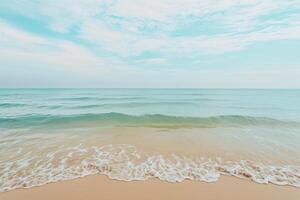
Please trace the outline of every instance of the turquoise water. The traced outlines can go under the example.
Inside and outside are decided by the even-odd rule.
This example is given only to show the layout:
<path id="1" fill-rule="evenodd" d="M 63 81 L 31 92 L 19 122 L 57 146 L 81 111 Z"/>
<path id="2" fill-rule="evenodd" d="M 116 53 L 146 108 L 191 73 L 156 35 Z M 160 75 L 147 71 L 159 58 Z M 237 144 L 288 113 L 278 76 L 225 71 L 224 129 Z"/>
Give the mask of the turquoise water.
<path id="1" fill-rule="evenodd" d="M 22 187 L 27 187 L 99 173 L 108 175 L 110 178 L 122 180 L 143 180 L 153 177 L 172 182 L 187 179 L 203 181 L 216 181 L 220 175 L 224 174 L 251 179 L 260 183 L 300 186 L 300 90 L 256 90 L 162 89 L 0 89 L 0 190 L 5 191 Z M 166 152 L 173 153 L 171 159 L 164 157 Z M 167 151 L 165 146 L 171 146 Z M 142 147 L 147 145 L 147 149 Z"/>
<path id="2" fill-rule="evenodd" d="M 242 120 L 259 123 L 260 120 L 272 121 L 300 122 L 300 90 L 215 90 L 193 89 L 10 89 L 0 89 L 0 120 L 1 126 L 10 125 L 22 125 L 22 121 L 28 125 L 37 123 L 39 124 L 57 118 L 61 120 L 94 120 L 102 120 L 111 118 L 122 121 L 122 118 L 128 118 L 129 122 L 131 116 L 133 121 L 140 118 L 132 116 L 147 116 L 150 121 L 154 119 L 171 121 L 173 120 L 194 121 L 197 123 L 202 120 L 207 119 L 208 124 L 215 120 L 233 121 L 233 123 L 247 123 Z"/>

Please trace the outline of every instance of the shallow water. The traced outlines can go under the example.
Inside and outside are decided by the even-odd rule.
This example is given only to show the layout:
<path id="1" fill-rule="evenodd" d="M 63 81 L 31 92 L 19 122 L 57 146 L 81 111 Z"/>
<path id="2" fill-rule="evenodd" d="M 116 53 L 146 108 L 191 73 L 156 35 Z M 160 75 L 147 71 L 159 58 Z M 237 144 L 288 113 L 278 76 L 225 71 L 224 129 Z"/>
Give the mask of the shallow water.
<path id="1" fill-rule="evenodd" d="M 271 183 L 286 185 L 300 186 L 300 90 L 214 90 L 192 89 L 0 89 L 0 191 L 6 191 L 17 188 L 27 187 L 99 173 L 108 175 L 110 178 L 122 180 L 143 180 L 153 177 L 172 182 L 188 179 L 211 182 L 218 180 L 219 176 L 224 174 L 253 180 L 259 183 Z"/>

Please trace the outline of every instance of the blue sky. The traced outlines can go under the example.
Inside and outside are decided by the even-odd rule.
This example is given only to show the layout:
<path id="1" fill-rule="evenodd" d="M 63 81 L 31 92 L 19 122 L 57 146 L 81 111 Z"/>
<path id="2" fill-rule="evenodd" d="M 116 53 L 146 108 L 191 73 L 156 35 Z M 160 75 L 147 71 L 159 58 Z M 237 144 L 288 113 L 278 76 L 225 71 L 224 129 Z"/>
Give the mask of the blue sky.
<path id="1" fill-rule="evenodd" d="M 0 87 L 193 87 L 218 88 L 300 88 L 300 0 L 294 0 L 183 0 L 47 0 L 2 0 L 0 6 Z"/>

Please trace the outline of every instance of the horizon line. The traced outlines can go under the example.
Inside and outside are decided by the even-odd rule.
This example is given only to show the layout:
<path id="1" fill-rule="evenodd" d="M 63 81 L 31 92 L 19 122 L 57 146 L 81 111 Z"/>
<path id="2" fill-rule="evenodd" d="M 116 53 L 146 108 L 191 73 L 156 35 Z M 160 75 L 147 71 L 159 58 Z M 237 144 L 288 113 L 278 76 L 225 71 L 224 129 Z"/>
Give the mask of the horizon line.
<path id="1" fill-rule="evenodd" d="M 205 87 L 122 87 L 124 88 L 120 87 L 0 87 L 0 89 L 213 89 L 217 90 L 219 89 L 226 90 L 224 89 L 233 90 L 245 89 L 252 90 L 265 90 L 267 89 L 272 90 L 270 89 L 279 90 L 277 89 L 286 90 L 299 90 L 300 88 L 285 88 L 277 87 L 279 88 L 274 87 L 258 88 L 245 87 L 241 87 L 223 88 L 213 87 L 209 88 Z"/>

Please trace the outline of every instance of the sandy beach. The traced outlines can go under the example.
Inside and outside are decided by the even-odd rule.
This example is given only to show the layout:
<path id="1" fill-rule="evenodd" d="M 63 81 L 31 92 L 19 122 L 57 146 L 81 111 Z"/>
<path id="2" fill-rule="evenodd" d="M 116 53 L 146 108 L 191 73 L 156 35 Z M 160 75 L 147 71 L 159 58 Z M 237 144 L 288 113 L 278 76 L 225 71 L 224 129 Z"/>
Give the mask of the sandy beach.
<path id="1" fill-rule="evenodd" d="M 127 91 L 111 90 L 55 90 L 50 93 L 46 91 L 20 91 L 16 93 L 4 90 L 1 97 L 6 103 L 2 105 L 3 110 L 0 114 L 0 157 L 0 200 L 45 199 L 173 199 L 240 199 L 300 200 L 300 159 L 299 155 L 300 127 L 300 118 L 291 115 L 291 107 L 286 107 L 285 101 L 296 94 L 288 90 L 288 95 L 279 91 L 236 91 L 178 90 L 150 90 L 146 91 L 134 90 Z M 266 107 L 271 103 L 280 110 L 262 110 L 252 109 L 256 106 L 255 101 L 265 102 Z M 271 102 L 274 96 L 283 100 Z M 16 109 L 15 104 L 22 105 L 22 109 Z M 239 108 L 230 108 L 234 104 L 239 104 Z M 269 98 L 259 98 L 267 94 Z M 253 93 L 250 99 L 249 93 Z"/>
<path id="2" fill-rule="evenodd" d="M 92 200 L 101 199 L 105 200 L 124 199 L 142 199 L 146 200 L 159 199 L 168 199 L 179 200 L 183 199 L 196 200 L 203 199 L 210 200 L 229 199 L 233 200 L 237 199 L 252 200 L 256 199 L 273 200 L 280 200 L 284 199 L 289 200 L 300 200 L 300 189 L 289 186 L 279 186 L 271 184 L 258 184 L 248 180 L 244 180 L 226 176 L 221 178 L 218 182 L 211 183 L 188 181 L 180 183 L 169 183 L 153 179 L 146 181 L 137 181 L 129 182 L 119 181 L 108 179 L 106 176 L 98 175 L 96 176 L 91 176 L 74 180 L 47 184 L 43 186 L 26 189 L 18 189 L 8 192 L 0 193 L 0 199 L 3 200 L 51 200 L 55 199 L 58 200 L 62 199 L 83 200 L 87 199 Z"/>

